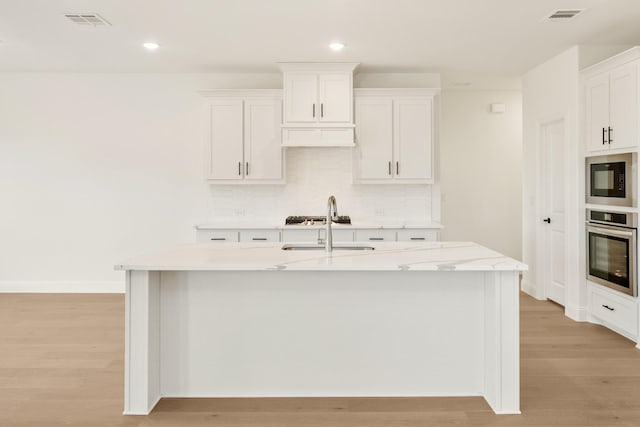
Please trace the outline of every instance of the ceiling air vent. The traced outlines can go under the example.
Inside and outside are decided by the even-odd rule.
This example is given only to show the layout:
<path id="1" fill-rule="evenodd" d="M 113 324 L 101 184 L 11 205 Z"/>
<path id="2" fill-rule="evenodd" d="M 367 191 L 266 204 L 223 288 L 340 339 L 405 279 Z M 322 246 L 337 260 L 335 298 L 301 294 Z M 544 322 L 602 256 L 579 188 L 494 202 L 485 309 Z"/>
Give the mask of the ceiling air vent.
<path id="1" fill-rule="evenodd" d="M 73 22 L 79 25 L 88 26 L 110 26 L 111 24 L 99 15 L 94 13 L 75 13 L 71 14 L 65 14 L 64 16 Z"/>
<path id="2" fill-rule="evenodd" d="M 554 22 L 560 21 L 564 22 L 569 21 L 576 17 L 579 14 L 585 10 L 583 9 L 565 9 L 561 10 L 557 10 L 548 15 L 545 19 L 549 21 L 556 21 Z"/>

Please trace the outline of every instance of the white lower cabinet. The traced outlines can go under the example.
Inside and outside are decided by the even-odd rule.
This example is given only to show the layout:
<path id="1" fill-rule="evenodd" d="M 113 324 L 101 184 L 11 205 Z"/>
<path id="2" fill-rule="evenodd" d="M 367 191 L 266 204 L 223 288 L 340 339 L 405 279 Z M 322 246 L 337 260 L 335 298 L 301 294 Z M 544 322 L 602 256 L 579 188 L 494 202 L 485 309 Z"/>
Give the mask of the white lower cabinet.
<path id="1" fill-rule="evenodd" d="M 361 230 L 356 230 L 355 235 L 355 240 L 359 242 L 372 241 L 372 242 L 379 241 L 396 241 L 396 230 L 388 229 L 363 229 Z"/>
<path id="2" fill-rule="evenodd" d="M 397 241 L 428 241 L 433 242 L 439 240 L 439 230 L 423 229 L 402 229 L 397 231 Z"/>
<path id="3" fill-rule="evenodd" d="M 215 242 L 266 242 L 318 242 L 319 238 L 324 240 L 326 233 L 325 228 L 306 228 L 302 227 L 296 228 L 285 228 L 243 229 L 197 229 L 196 235 L 197 241 L 202 242 L 210 241 Z M 439 230 L 422 228 L 409 229 L 371 228 L 352 228 L 348 226 L 333 226 L 333 242 L 351 242 L 355 241 L 364 242 L 389 241 L 412 241 L 416 242 L 439 241 Z"/>
<path id="4" fill-rule="evenodd" d="M 259 229 L 255 230 L 240 230 L 239 235 L 239 242 L 261 242 L 276 242 L 280 241 L 280 231 L 272 229 Z"/>
<path id="5" fill-rule="evenodd" d="M 593 284 L 589 284 L 589 310 L 591 315 L 606 326 L 637 342 L 638 334 L 638 299 L 627 296 Z"/>

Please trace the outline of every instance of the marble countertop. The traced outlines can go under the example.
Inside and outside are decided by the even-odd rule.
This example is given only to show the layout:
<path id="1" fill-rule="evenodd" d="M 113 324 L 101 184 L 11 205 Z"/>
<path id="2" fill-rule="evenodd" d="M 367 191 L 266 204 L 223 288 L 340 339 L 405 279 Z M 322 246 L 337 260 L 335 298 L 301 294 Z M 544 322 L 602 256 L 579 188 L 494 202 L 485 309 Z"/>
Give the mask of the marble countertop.
<path id="1" fill-rule="evenodd" d="M 525 271 L 528 267 L 521 262 L 505 256 L 490 249 L 471 242 L 388 242 L 362 243 L 368 246 L 373 246 L 376 250 L 335 250 L 331 253 L 327 253 L 322 250 L 300 250 L 288 251 L 282 250 L 283 242 L 221 243 L 202 242 L 186 244 L 129 259 L 115 266 L 116 270 L 181 271 L 408 271 Z"/>
<path id="2" fill-rule="evenodd" d="M 276 229 L 280 230 L 291 229 L 313 229 L 324 228 L 327 226 L 322 224 L 314 225 L 285 225 L 281 223 L 269 222 L 260 223 L 256 222 L 222 222 L 218 223 L 213 222 L 209 223 L 199 224 L 194 227 L 198 230 L 243 229 Z M 336 228 L 373 229 L 443 229 L 442 224 L 434 222 L 404 221 L 379 223 L 369 222 L 356 222 L 349 224 L 332 224 Z"/>

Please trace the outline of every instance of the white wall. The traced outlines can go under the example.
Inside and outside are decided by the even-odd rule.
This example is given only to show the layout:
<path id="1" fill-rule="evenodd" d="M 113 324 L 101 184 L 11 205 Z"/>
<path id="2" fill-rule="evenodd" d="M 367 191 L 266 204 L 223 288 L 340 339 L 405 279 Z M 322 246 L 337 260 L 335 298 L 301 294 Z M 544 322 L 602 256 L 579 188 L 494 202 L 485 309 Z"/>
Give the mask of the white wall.
<path id="1" fill-rule="evenodd" d="M 338 148 L 318 149 L 293 148 L 286 153 L 289 182 L 286 186 L 242 187 L 210 186 L 203 181 L 202 98 L 197 91 L 224 88 L 280 88 L 281 74 L 247 74 L 243 75 L 2 73 L 0 79 L 0 290 L 110 291 L 122 289 L 124 274 L 113 270 L 113 265 L 128 257 L 180 242 L 194 241 L 194 224 L 215 220 L 262 218 L 280 222 L 288 214 L 322 214 L 328 194 L 336 194 L 341 213 L 375 222 L 439 220 L 439 185 L 351 185 L 351 150 Z M 444 217 L 445 237 L 475 240 L 514 256 L 519 255 L 504 241 L 479 239 L 469 233 L 462 212 L 474 213 L 478 207 L 473 198 L 478 189 L 468 180 L 460 180 L 469 169 L 469 156 L 458 156 L 484 146 L 479 155 L 491 154 L 495 130 L 508 128 L 500 124 L 488 133 L 478 132 L 455 133 L 461 121 L 487 132 L 481 120 L 503 120 L 514 112 L 514 98 L 452 93 L 442 116 L 449 132 L 442 170 L 450 185 L 448 218 Z M 360 84 L 386 86 L 400 84 L 398 76 L 372 75 L 359 77 Z M 407 75 L 407 86 L 430 85 L 440 80 L 435 75 Z M 487 115 L 488 102 L 507 102 L 507 115 L 500 118 Z M 476 163 L 478 174 L 487 172 L 483 164 Z M 485 200 L 499 204 L 503 197 Z"/>
<path id="2" fill-rule="evenodd" d="M 578 108 L 579 92 L 579 47 L 573 47 L 528 72 L 523 78 L 523 152 L 524 156 L 523 207 L 524 211 L 523 222 L 523 258 L 530 268 L 525 274 L 523 281 L 523 290 L 538 298 L 545 298 L 542 271 L 545 266 L 540 262 L 544 249 L 541 244 L 542 228 L 542 219 L 546 213 L 542 211 L 541 169 L 540 126 L 547 122 L 563 118 L 565 125 L 565 159 L 566 183 L 565 187 L 566 239 L 566 255 L 567 261 L 565 313 L 575 319 L 579 319 L 585 296 L 578 281 L 580 269 L 579 249 L 578 240 L 584 230 L 583 215 L 578 212 L 578 206 L 583 187 L 578 177 L 582 162 L 579 150 L 578 132 L 579 114 Z"/>
<path id="3" fill-rule="evenodd" d="M 201 96 L 196 92 L 202 89 L 281 86 L 281 75 L 189 75 L 35 74 L 0 74 L 0 289 L 29 290 L 49 286 L 58 290 L 121 290 L 124 274 L 113 270 L 113 265 L 130 256 L 175 243 L 193 240 L 193 226 L 207 215 L 208 189 L 202 179 Z"/>
<path id="4" fill-rule="evenodd" d="M 521 93 L 516 91 L 481 90 L 477 91 L 460 91 L 448 90 L 441 94 L 441 133 L 440 156 L 442 203 L 442 216 L 445 227 L 442 233 L 443 240 L 471 240 L 517 259 L 521 259 L 521 151 L 522 147 L 521 126 Z M 506 108 L 505 114 L 490 113 L 491 103 L 504 103 Z"/>

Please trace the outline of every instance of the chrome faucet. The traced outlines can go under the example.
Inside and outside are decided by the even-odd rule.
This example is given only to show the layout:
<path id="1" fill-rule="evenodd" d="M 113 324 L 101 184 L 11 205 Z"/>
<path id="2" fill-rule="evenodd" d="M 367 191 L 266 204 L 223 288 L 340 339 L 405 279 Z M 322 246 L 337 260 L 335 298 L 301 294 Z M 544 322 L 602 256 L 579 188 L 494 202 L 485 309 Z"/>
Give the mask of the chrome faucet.
<path id="1" fill-rule="evenodd" d="M 332 195 L 328 198 L 327 207 L 326 232 L 325 241 L 325 252 L 332 252 L 333 248 L 332 233 L 332 220 L 338 216 L 336 198 Z"/>

